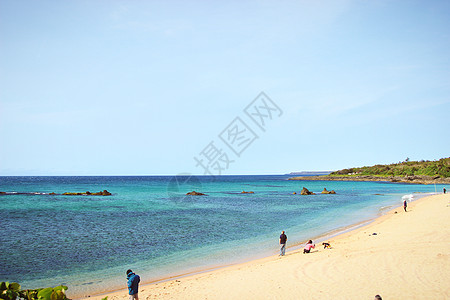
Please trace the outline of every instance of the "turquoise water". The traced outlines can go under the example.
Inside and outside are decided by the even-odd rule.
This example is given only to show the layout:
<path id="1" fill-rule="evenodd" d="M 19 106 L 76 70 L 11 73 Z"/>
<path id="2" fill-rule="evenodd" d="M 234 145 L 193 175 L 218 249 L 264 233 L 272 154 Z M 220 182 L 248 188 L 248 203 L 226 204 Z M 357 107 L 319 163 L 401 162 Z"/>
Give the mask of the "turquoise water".
<path id="1" fill-rule="evenodd" d="M 282 229 L 288 234 L 288 246 L 300 244 L 306 240 L 377 216 L 383 208 L 401 204 L 401 197 L 406 194 L 435 192 L 434 186 L 372 182 L 344 182 L 288 181 L 286 175 L 265 176 L 173 177 L 168 176 L 126 177 L 0 177 L 0 191 L 17 193 L 0 196 L 0 251 L 0 281 L 18 281 L 26 288 L 33 288 L 63 284 L 69 285 L 69 297 L 77 297 L 124 287 L 126 270 L 130 268 L 137 272 L 145 282 L 278 253 L 278 237 Z M 99 191 L 106 188 L 113 196 L 75 196 L 49 195 L 45 193 Z M 318 194 L 325 188 L 336 191 L 337 195 L 292 195 L 294 191 L 299 193 L 303 186 Z M 209 196 L 183 196 L 191 190 L 202 192 Z M 256 192 L 253 194 L 240 194 L 242 190 Z M 438 185 L 436 189 L 441 192 L 442 186 Z"/>

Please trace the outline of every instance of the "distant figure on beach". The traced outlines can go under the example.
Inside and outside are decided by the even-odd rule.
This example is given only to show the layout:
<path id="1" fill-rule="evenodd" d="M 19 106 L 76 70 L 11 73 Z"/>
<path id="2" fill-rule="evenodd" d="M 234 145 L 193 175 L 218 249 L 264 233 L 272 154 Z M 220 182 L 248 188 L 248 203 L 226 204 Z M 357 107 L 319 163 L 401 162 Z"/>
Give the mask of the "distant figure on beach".
<path id="1" fill-rule="evenodd" d="M 374 299 L 375 300 L 382 300 L 382 297 L 380 295 L 376 295 Z"/>
<path id="2" fill-rule="evenodd" d="M 446 188 L 444 186 L 443 191 L 443 193 L 446 194 Z"/>
<path id="3" fill-rule="evenodd" d="M 406 213 L 407 209 L 407 202 L 405 199 L 403 203 L 404 210 Z"/>
<path id="4" fill-rule="evenodd" d="M 309 240 L 305 247 L 303 252 L 304 254 L 306 253 L 310 253 L 311 249 L 311 248 L 315 248 L 315 244 L 311 241 L 313 240 Z"/>
<path id="5" fill-rule="evenodd" d="M 281 231 L 283 232 L 281 233 L 279 242 L 281 246 L 280 251 L 280 256 L 284 256 L 285 254 L 286 247 L 287 237 L 285 233 L 285 231 Z"/>
<path id="6" fill-rule="evenodd" d="M 137 275 L 130 269 L 129 269 L 126 271 L 128 283 L 127 281 L 127 283 L 129 291 L 129 296 L 130 294 L 129 300 L 139 300 L 138 295 L 138 291 L 140 279 L 139 275 Z"/>

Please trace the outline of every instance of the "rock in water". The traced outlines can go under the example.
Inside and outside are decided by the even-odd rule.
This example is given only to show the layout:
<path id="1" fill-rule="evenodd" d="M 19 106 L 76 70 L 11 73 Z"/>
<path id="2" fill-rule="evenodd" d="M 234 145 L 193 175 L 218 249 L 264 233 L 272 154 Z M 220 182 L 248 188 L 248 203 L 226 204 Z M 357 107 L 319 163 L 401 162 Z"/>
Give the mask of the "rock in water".
<path id="1" fill-rule="evenodd" d="M 301 195 L 315 195 L 314 193 L 309 191 L 307 188 L 303 187 L 302 192 L 301 190 Z"/>
<path id="2" fill-rule="evenodd" d="M 320 193 L 325 194 L 336 194 L 336 192 L 334 190 L 328 191 L 325 187 L 324 190 Z"/>
<path id="3" fill-rule="evenodd" d="M 207 195 L 199 192 L 193 191 L 191 192 L 189 192 L 185 195 L 191 195 L 196 196 Z"/>
<path id="4" fill-rule="evenodd" d="M 92 193 L 88 191 L 84 193 L 70 192 L 66 192 L 61 195 L 84 195 L 101 196 L 108 196 L 112 195 L 111 193 L 106 190 L 103 190 L 103 191 Z"/>

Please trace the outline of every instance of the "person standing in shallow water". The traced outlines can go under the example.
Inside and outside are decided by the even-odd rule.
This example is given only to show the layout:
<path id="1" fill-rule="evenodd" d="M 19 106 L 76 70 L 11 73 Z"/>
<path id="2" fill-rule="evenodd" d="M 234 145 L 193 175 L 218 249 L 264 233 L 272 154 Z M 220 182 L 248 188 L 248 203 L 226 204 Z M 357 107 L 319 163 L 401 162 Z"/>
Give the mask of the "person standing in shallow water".
<path id="1" fill-rule="evenodd" d="M 446 188 L 444 186 L 443 191 L 443 193 L 446 194 Z"/>
<path id="2" fill-rule="evenodd" d="M 407 202 L 405 199 L 403 203 L 404 210 L 406 213 L 407 209 Z"/>
<path id="3" fill-rule="evenodd" d="M 287 237 L 285 234 L 285 230 L 284 232 L 283 230 L 280 236 L 280 246 L 281 244 L 280 252 L 280 256 L 284 256 L 285 254 L 286 247 Z"/>
<path id="4" fill-rule="evenodd" d="M 134 273 L 133 273 L 131 269 L 130 269 L 126 271 L 127 277 L 127 283 L 129 291 L 129 296 L 130 294 L 129 300 L 139 300 L 138 293 L 138 291 L 140 279 L 139 275 L 137 275 Z"/>

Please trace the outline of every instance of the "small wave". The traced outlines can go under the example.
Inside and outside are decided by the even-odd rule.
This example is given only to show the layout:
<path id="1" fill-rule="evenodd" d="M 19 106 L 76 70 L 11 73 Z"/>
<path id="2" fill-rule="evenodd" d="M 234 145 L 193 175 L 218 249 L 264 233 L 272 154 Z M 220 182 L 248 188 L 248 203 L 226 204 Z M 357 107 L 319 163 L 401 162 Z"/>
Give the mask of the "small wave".
<path id="1" fill-rule="evenodd" d="M 10 192 L 1 192 L 0 194 L 7 195 L 48 195 L 48 193 L 36 192 L 19 192 L 14 191 Z"/>
<path id="2" fill-rule="evenodd" d="M 405 200 L 410 202 L 414 200 L 414 196 L 413 194 L 410 194 L 402 196 L 402 202 L 405 201 Z"/>

